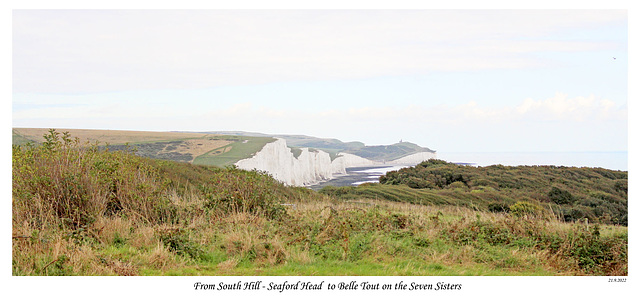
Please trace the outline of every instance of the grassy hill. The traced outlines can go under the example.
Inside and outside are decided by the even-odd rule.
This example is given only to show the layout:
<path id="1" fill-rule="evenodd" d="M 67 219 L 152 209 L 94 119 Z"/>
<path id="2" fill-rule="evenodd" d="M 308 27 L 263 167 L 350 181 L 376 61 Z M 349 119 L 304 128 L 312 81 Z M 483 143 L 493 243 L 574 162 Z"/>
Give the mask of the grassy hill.
<path id="1" fill-rule="evenodd" d="M 584 222 L 586 218 L 591 222 L 627 225 L 628 219 L 628 171 L 614 171 L 601 168 L 587 168 L 544 166 L 519 166 L 515 167 L 498 165 L 483 167 L 464 166 L 433 159 L 414 166 L 390 172 L 380 178 L 380 184 L 361 185 L 357 187 L 326 187 L 320 191 L 333 196 L 349 199 L 373 198 L 420 204 L 447 205 L 462 206 L 476 210 L 546 216 L 569 222 Z"/>
<path id="2" fill-rule="evenodd" d="M 163 132 L 141 131 L 102 130 L 78 129 L 57 129 L 58 133 L 66 132 L 75 139 L 79 139 L 81 142 L 85 142 L 114 145 L 127 143 L 132 144 L 136 144 L 156 142 L 164 142 L 191 139 L 200 139 L 215 136 L 210 134 L 181 132 Z M 37 143 L 41 143 L 45 141 L 44 136 L 49 133 L 50 128 L 13 128 L 13 132 L 14 138 L 23 139 Z"/>
<path id="3" fill-rule="evenodd" d="M 231 136 L 222 136 L 226 141 L 230 141 L 231 143 L 222 147 L 210 151 L 196 158 L 193 162 L 194 164 L 214 166 L 227 166 L 232 165 L 238 161 L 252 156 L 263 148 L 265 144 L 273 142 L 277 139 L 266 137 L 253 137 Z"/>
<path id="4" fill-rule="evenodd" d="M 403 157 L 409 155 L 421 152 L 435 152 L 428 148 L 421 147 L 418 145 L 408 142 L 400 142 L 392 145 L 368 146 L 356 149 L 351 149 L 344 151 L 346 152 L 375 161 L 392 161 Z"/>
<path id="5" fill-rule="evenodd" d="M 82 142 L 99 145 L 113 151 L 124 150 L 131 151 L 140 156 L 150 158 L 194 163 L 194 164 L 223 167 L 228 165 L 232 165 L 239 160 L 250 157 L 258 151 L 267 143 L 274 141 L 272 138 L 264 137 L 237 136 L 187 132 L 161 132 L 69 129 L 60 129 L 59 132 L 65 132 Z M 21 128 L 14 128 L 13 133 L 13 144 L 25 145 L 27 143 L 42 143 L 49 129 Z"/>
<path id="6" fill-rule="evenodd" d="M 517 210 L 494 212 L 448 202 L 432 203 L 418 192 L 406 199 L 405 191 L 436 191 L 435 198 L 442 198 L 437 189 L 418 189 L 403 185 L 378 185 L 390 195 L 399 195 L 398 200 L 390 201 L 373 195 L 350 199 L 315 192 L 310 189 L 284 186 L 263 173 L 144 158 L 127 151 L 106 151 L 98 147 L 87 146 L 68 136 L 49 131 L 38 145 L 14 146 L 12 152 L 12 275 L 513 275 L 628 275 L 628 236 L 626 227 L 599 223 L 570 223 L 538 214 L 520 215 Z M 452 190 L 442 195 L 468 192 L 455 181 L 447 184 Z M 517 175 L 504 172 L 504 183 L 517 183 Z M 488 201 L 497 195 L 486 192 L 476 192 Z M 566 178 L 553 176 L 557 183 Z M 614 173 L 615 181 L 622 179 Z"/>

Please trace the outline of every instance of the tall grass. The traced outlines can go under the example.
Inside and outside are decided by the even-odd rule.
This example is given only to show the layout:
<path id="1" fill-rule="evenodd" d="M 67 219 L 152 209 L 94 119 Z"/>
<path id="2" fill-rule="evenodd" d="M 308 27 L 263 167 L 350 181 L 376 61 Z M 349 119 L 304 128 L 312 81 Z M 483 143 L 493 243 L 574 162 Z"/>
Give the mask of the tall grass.
<path id="1" fill-rule="evenodd" d="M 107 151 L 94 144 L 83 144 L 77 139 L 72 139 L 67 132 L 61 134 L 51 129 L 41 145 L 14 146 L 12 157 L 12 223 L 15 249 L 45 252 L 48 248 L 35 248 L 32 244 L 47 245 L 56 240 L 56 246 L 67 245 L 70 241 L 81 245 L 88 244 L 109 244 L 114 241 L 113 237 L 105 236 L 108 221 L 125 219 L 133 231 L 146 227 L 152 229 L 157 243 L 161 242 L 173 251 L 181 250 L 174 245 L 188 243 L 185 232 L 175 230 L 199 220 L 215 220 L 224 215 L 235 213 L 247 213 L 275 218 L 285 212 L 280 201 L 285 198 L 296 199 L 305 195 L 295 189 L 286 189 L 283 184 L 262 173 L 238 170 L 196 166 L 184 163 L 153 160 L 136 156 L 126 151 Z M 41 269 L 26 269 L 37 274 L 45 272 Z M 50 259 L 58 263 L 70 261 Z M 188 249 L 185 254 L 197 254 Z M 125 233 L 118 233 L 119 237 L 126 237 Z M 32 261 L 31 265 L 44 265 Z"/>

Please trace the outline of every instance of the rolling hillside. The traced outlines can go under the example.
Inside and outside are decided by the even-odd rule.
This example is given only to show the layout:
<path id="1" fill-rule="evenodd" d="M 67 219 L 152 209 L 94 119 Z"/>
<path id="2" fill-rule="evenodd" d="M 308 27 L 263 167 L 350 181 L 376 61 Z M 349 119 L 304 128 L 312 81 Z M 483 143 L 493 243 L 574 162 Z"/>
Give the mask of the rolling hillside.
<path id="1" fill-rule="evenodd" d="M 343 142 L 337 139 L 327 138 L 320 138 L 302 135 L 274 135 L 252 132 L 231 131 L 221 132 L 161 132 L 77 129 L 58 129 L 59 132 L 68 132 L 72 138 L 78 138 L 81 142 L 106 146 L 111 150 L 131 150 L 136 154 L 144 157 L 176 161 L 211 166 L 225 166 L 232 165 L 240 160 L 249 158 L 262 149 L 265 144 L 272 142 L 277 138 L 285 139 L 289 147 L 296 157 L 301 153 L 301 148 L 308 148 L 312 150 L 321 150 L 330 154 L 332 160 L 336 158 L 339 152 L 353 154 L 374 161 L 389 161 L 421 152 L 435 152 L 407 141 L 391 145 L 367 146 L 361 142 Z M 44 142 L 43 137 L 50 129 L 43 128 L 13 128 L 13 144 L 22 145 L 32 142 L 36 144 Z"/>
<path id="2" fill-rule="evenodd" d="M 119 131 L 113 130 L 60 129 L 59 129 L 58 132 L 68 132 L 71 137 L 76 138 L 82 143 L 93 144 L 113 150 L 129 150 L 142 157 L 192 163 L 200 165 L 217 166 L 223 166 L 232 165 L 239 160 L 249 157 L 257 152 L 267 143 L 274 141 L 274 139 L 262 137 L 243 137 L 228 135 L 220 135 L 204 133 L 184 132 Z M 13 144 L 23 145 L 29 143 L 39 144 L 44 141 L 43 137 L 50 129 L 20 128 L 13 128 Z"/>

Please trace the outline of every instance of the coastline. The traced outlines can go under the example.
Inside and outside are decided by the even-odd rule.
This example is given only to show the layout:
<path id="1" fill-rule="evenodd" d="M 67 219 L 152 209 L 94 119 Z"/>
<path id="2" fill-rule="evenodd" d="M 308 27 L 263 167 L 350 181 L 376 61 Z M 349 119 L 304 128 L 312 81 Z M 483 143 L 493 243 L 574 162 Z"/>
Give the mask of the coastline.
<path id="1" fill-rule="evenodd" d="M 603 168 L 607 169 L 628 171 L 628 151 L 618 151 L 616 152 L 443 152 L 438 152 L 438 159 L 458 164 L 481 167 L 500 164 L 506 166 L 529 165 L 547 165 L 581 167 Z M 326 186 L 347 186 L 358 185 L 364 183 L 376 183 L 379 176 L 383 175 L 388 171 L 408 167 L 413 165 L 387 165 L 346 168 L 346 174 L 335 174 L 331 180 L 325 181 L 307 186 L 312 189 L 318 190 Z"/>

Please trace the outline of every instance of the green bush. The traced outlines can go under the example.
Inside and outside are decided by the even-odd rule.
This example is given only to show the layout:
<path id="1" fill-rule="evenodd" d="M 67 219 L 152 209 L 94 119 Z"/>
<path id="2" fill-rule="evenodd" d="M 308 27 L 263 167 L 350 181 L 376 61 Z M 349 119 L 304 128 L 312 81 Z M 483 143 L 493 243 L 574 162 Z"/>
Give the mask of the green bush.
<path id="1" fill-rule="evenodd" d="M 620 191 L 626 194 L 628 193 L 628 183 L 627 179 L 623 179 L 625 180 L 616 180 L 614 184 L 614 188 L 616 191 Z"/>
<path id="2" fill-rule="evenodd" d="M 509 207 L 509 210 L 512 215 L 519 217 L 527 217 L 538 216 L 542 213 L 542 209 L 539 205 L 533 204 L 528 202 L 520 201 Z"/>
<path id="3" fill-rule="evenodd" d="M 215 185 L 203 187 L 203 191 L 208 199 L 206 206 L 209 208 L 215 208 L 227 212 L 246 212 L 254 214 L 263 214 L 270 218 L 278 218 L 286 214 L 286 210 L 278 201 L 278 188 L 282 185 L 264 172 L 240 170 L 234 167 L 230 167 L 213 173 L 210 182 Z"/>
<path id="4" fill-rule="evenodd" d="M 591 208 L 580 205 L 569 208 L 565 208 L 563 211 L 564 219 L 567 222 L 580 222 L 586 219 L 592 221 L 596 220 L 595 214 Z"/>
<path id="5" fill-rule="evenodd" d="M 493 202 L 488 204 L 488 210 L 491 212 L 497 213 L 502 212 L 509 212 L 510 210 L 508 204 L 500 202 Z"/>
<path id="6" fill-rule="evenodd" d="M 599 225 L 595 225 L 590 233 L 580 233 L 574 240 L 571 247 L 568 251 L 568 255 L 576 259 L 580 267 L 586 272 L 590 274 L 601 275 L 609 273 L 613 268 L 626 265 L 628 254 L 628 247 L 626 234 L 606 237 L 601 237 Z"/>
<path id="7" fill-rule="evenodd" d="M 556 187 L 552 187 L 548 194 L 548 196 L 551 202 L 562 205 L 563 204 L 572 204 L 576 200 L 575 199 L 571 193 L 565 190 L 560 189 Z"/>
<path id="8" fill-rule="evenodd" d="M 204 251 L 202 246 L 192 241 L 189 237 L 188 233 L 180 228 L 176 230 L 169 230 L 165 232 L 160 235 L 160 239 L 169 250 L 179 255 L 198 260 L 204 255 Z"/>

